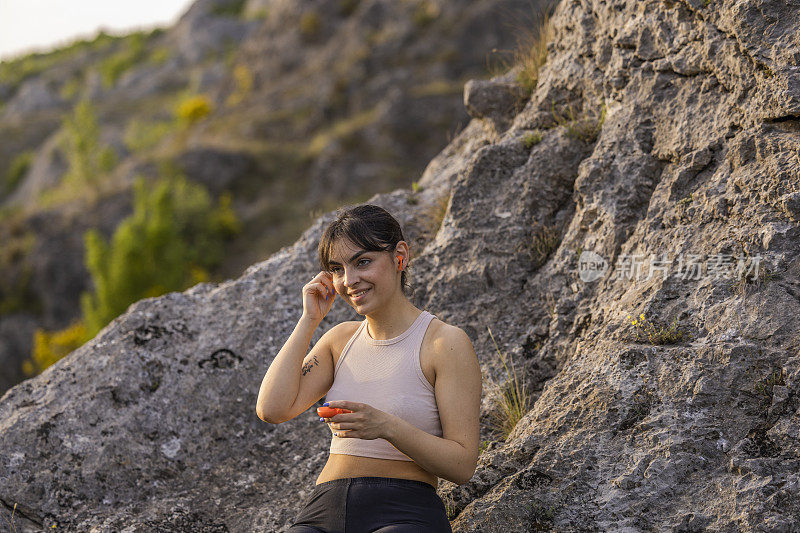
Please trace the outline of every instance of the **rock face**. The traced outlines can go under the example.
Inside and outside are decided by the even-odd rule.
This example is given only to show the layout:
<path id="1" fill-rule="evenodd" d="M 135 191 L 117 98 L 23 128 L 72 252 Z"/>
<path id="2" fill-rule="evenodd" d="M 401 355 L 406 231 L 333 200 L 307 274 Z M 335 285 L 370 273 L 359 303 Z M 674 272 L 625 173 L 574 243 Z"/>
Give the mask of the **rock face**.
<path id="1" fill-rule="evenodd" d="M 472 480 L 460 487 L 443 480 L 438 490 L 450 509 L 454 531 L 797 531 L 800 520 L 800 323 L 800 232 L 796 208 L 800 182 L 800 68 L 800 12 L 779 1 L 679 2 L 589 0 L 560 2 L 553 19 L 555 34 L 535 92 L 516 116 L 492 120 L 492 105 L 479 104 L 470 111 L 477 117 L 427 166 L 417 193 L 403 190 L 370 198 L 400 218 L 415 256 L 411 264 L 414 303 L 469 333 L 486 375 L 501 379 L 501 364 L 488 330 L 523 369 L 536 401 L 504 441 L 487 424 L 481 429 L 486 445 Z M 326 459 L 329 434 L 311 411 L 276 427 L 256 418 L 254 406 L 261 378 L 301 315 L 300 284 L 316 272 L 315 244 L 333 214 L 327 213 L 290 246 L 248 269 L 240 278 L 137 302 L 90 342 L 40 375 L 9 390 L 0 401 L 0 501 L 31 527 L 79 531 L 280 531 L 292 521 Z M 662 344 L 637 335 L 628 315 L 665 329 L 673 322 L 682 334 Z M 479 83 L 480 102 L 503 102 L 509 79 Z M 445 217 L 435 234 L 425 233 L 427 213 L 443 194 L 449 198 Z M 590 282 L 579 260 L 585 251 L 599 255 L 609 267 Z M 339 301 L 314 338 L 339 321 L 363 318 Z M 752 275 L 739 282 L 722 267 L 734 266 L 741 257 Z M 482 408 L 488 414 L 498 408 L 487 394 Z M 645 261 L 640 271 L 628 268 L 637 254 Z"/>
<path id="2" fill-rule="evenodd" d="M 35 276 L 35 290 L 45 302 L 42 315 L 1 316 L 55 332 L 81 318 L 77 295 L 93 286 L 84 263 L 83 239 L 63 239 L 61 233 L 79 234 L 102 214 L 127 214 L 116 198 L 102 193 L 96 205 L 86 205 L 84 198 L 43 211 L 38 198 L 60 184 L 70 164 L 69 152 L 58 142 L 65 137 L 61 119 L 83 98 L 91 99 L 103 147 L 112 147 L 119 164 L 102 177 L 103 185 L 132 197 L 131 185 L 139 172 L 147 179 L 158 179 L 162 161 L 184 170 L 190 180 L 205 185 L 213 199 L 229 191 L 244 228 L 213 280 L 237 276 L 249 265 L 296 239 L 300 219 L 323 206 L 408 185 L 447 141 L 471 119 L 460 98 L 465 79 L 485 75 L 490 58 L 497 63 L 493 50 L 512 48 L 516 36 L 511 23 L 534 12 L 546 0 L 462 0 L 411 2 L 384 0 L 301 2 L 277 0 L 196 0 L 172 27 L 112 39 L 108 37 L 58 50 L 50 68 L 28 72 L 23 80 L 7 79 L 0 68 L 0 182 L 21 152 L 32 151 L 31 164 L 12 191 L 0 191 L 0 242 L 9 239 L 4 209 L 21 209 L 19 226 L 33 227 L 36 217 L 55 220 L 76 212 L 72 226 L 40 226 L 34 237 L 49 246 L 38 246 L 11 265 L 0 258 L 0 279 L 14 279 L 15 264 L 63 264 L 52 276 Z M 3 335 L 10 328 L 0 325 L 0 353 L 8 364 L 0 367 L 0 395 L 22 375 L 20 365 L 32 352 L 33 340 Z M 180 130 L 173 120 L 177 106 L 188 94 L 202 97 L 213 110 L 189 131 Z M 108 217 L 101 226 L 115 228 L 122 219 Z M 55 307 L 69 309 L 71 313 L 50 313 Z"/>

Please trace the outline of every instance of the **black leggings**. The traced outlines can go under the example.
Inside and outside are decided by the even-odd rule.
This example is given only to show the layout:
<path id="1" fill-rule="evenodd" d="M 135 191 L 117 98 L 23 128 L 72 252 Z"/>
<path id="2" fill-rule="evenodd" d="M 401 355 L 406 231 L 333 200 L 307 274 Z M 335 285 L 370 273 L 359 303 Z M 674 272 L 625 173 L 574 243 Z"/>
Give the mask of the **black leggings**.
<path id="1" fill-rule="evenodd" d="M 355 477 L 335 479 L 317 484 L 287 533 L 400 533 L 409 532 L 452 533 L 444 504 L 432 485 L 422 481 L 387 477 Z"/>

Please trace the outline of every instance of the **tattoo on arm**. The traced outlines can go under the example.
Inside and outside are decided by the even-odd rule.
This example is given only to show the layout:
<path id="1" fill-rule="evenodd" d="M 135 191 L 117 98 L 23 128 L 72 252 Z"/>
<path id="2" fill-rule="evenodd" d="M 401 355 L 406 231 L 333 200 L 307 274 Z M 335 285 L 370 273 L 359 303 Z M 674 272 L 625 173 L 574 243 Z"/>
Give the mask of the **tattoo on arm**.
<path id="1" fill-rule="evenodd" d="M 308 373 L 313 367 L 314 366 L 318 366 L 318 361 L 316 355 L 313 357 L 313 361 L 314 362 L 310 361 L 305 365 L 303 366 L 302 371 L 302 375 L 304 375 Z"/>

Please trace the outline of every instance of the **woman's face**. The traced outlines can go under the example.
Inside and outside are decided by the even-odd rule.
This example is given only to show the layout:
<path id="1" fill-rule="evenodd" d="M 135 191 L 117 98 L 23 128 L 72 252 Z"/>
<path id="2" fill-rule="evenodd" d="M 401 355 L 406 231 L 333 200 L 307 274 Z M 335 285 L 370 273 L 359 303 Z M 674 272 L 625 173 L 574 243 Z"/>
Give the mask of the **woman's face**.
<path id="1" fill-rule="evenodd" d="M 369 310 L 378 306 L 379 302 L 384 301 L 391 296 L 397 283 L 397 267 L 392 261 L 392 255 L 384 251 L 365 251 L 348 240 L 335 241 L 330 260 L 330 270 L 336 291 L 361 314 L 365 314 Z M 366 290 L 360 297 L 356 298 L 354 293 Z"/>

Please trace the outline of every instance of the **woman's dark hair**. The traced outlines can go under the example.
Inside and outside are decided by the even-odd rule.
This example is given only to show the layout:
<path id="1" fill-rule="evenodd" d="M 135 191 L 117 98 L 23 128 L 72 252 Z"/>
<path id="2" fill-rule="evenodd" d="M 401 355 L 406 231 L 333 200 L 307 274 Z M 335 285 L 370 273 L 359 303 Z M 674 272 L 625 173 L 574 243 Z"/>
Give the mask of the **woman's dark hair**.
<path id="1" fill-rule="evenodd" d="M 370 204 L 364 204 L 353 207 L 337 209 L 337 218 L 326 227 L 320 240 L 318 248 L 318 257 L 321 270 L 330 271 L 330 260 L 334 243 L 341 238 L 345 238 L 366 251 L 384 251 L 393 252 L 398 242 L 405 239 L 399 222 L 387 211 L 381 207 Z M 407 279 L 406 264 L 401 274 L 401 289 L 405 295 L 410 286 Z"/>

